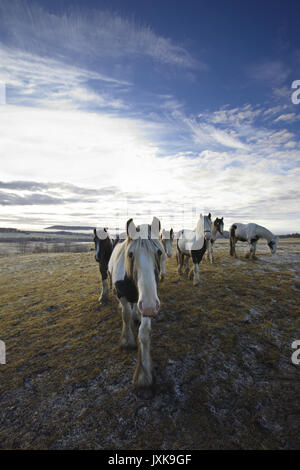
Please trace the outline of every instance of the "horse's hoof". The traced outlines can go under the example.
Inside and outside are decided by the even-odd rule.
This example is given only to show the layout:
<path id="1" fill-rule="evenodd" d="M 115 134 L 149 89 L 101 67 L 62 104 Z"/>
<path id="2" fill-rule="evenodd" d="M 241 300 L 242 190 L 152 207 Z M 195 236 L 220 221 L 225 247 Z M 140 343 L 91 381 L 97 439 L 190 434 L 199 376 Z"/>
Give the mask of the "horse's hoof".
<path id="1" fill-rule="evenodd" d="M 201 282 L 197 280 L 193 282 L 193 286 L 198 286 L 200 283 Z"/>
<path id="2" fill-rule="evenodd" d="M 121 351 L 126 352 L 134 351 L 137 350 L 137 345 L 133 343 L 129 343 L 123 344 L 121 342 L 120 347 Z"/>
<path id="3" fill-rule="evenodd" d="M 154 385 L 152 385 L 148 387 L 138 387 L 134 386 L 135 393 L 139 399 L 152 399 L 155 395 L 155 390 Z"/>

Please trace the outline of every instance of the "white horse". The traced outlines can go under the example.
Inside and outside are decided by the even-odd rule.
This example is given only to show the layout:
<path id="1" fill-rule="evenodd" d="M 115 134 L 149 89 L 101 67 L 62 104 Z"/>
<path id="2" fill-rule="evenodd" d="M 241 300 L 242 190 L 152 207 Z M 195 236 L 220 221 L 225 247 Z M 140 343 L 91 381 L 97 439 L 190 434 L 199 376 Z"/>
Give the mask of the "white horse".
<path id="1" fill-rule="evenodd" d="M 256 254 L 256 249 L 257 241 L 261 238 L 266 240 L 272 254 L 276 253 L 278 241 L 278 237 L 266 228 L 254 223 L 245 224 L 239 223 L 234 223 L 230 228 L 230 255 L 236 257 L 237 257 L 236 253 L 235 246 L 238 241 L 248 242 L 250 249 L 249 253 L 246 254 L 246 258 L 257 259 Z"/>
<path id="2" fill-rule="evenodd" d="M 181 276 L 182 272 L 182 267 L 184 263 L 184 257 L 191 257 L 194 265 L 193 271 L 191 273 L 194 278 L 193 285 L 198 285 L 200 281 L 199 274 L 199 264 L 201 261 L 207 248 L 208 243 L 211 238 L 211 214 L 203 217 L 201 213 L 195 230 L 182 230 L 177 241 L 177 252 L 179 264 L 179 268 L 178 271 Z"/>
<path id="3" fill-rule="evenodd" d="M 122 320 L 123 324 L 121 336 L 121 348 L 136 348 L 136 341 L 133 331 L 133 311 L 130 304 L 136 304 L 141 321 L 138 334 L 138 361 L 133 380 L 134 385 L 138 388 L 151 386 L 153 382 L 153 377 L 150 350 L 151 319 L 157 315 L 160 307 L 160 303 L 157 293 L 157 287 L 160 271 L 161 262 L 166 256 L 159 238 L 159 221 L 155 216 L 151 225 L 145 224 L 136 227 L 132 219 L 128 220 L 126 227 L 127 239 L 116 246 L 110 259 L 108 269 L 111 277 L 114 290 L 119 300 L 122 311 Z"/>
<path id="4" fill-rule="evenodd" d="M 224 226 L 223 216 L 222 218 L 216 218 L 211 224 L 211 238 L 208 242 L 206 259 L 212 263 L 216 262 L 215 261 L 213 253 L 213 245 L 217 238 L 217 236 L 218 232 L 221 236 L 223 236 Z"/>
<path id="5" fill-rule="evenodd" d="M 163 247 L 166 254 L 168 258 L 172 257 L 172 243 L 174 239 L 174 233 L 172 227 L 170 231 L 168 231 L 164 229 L 161 231 L 160 238 Z M 161 262 L 161 273 L 160 280 L 163 281 L 165 276 L 166 257 L 164 257 Z"/>

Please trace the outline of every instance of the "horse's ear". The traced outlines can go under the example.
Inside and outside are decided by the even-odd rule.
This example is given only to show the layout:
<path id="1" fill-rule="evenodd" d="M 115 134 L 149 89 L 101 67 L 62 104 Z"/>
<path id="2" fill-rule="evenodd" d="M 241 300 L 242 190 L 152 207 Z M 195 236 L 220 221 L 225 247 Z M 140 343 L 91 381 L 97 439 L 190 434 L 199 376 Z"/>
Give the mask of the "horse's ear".
<path id="1" fill-rule="evenodd" d="M 107 230 L 104 226 L 104 232 L 107 232 Z"/>
<path id="2" fill-rule="evenodd" d="M 211 219 L 211 213 L 209 213 L 208 216 L 209 219 Z"/>
<path id="3" fill-rule="evenodd" d="M 155 237 L 155 238 L 159 238 L 159 234 L 161 229 L 161 225 L 160 221 L 157 217 L 153 217 L 153 219 L 151 225 L 151 234 L 156 236 Z"/>
<path id="4" fill-rule="evenodd" d="M 97 237 L 97 232 L 95 227 L 93 231 L 94 232 L 94 236 Z"/>
<path id="5" fill-rule="evenodd" d="M 221 219 L 223 222 L 223 217 Z"/>
<path id="6" fill-rule="evenodd" d="M 126 232 L 128 236 L 129 234 L 129 228 L 130 224 L 134 221 L 133 220 L 132 218 L 128 220 L 126 224 Z"/>
<path id="7" fill-rule="evenodd" d="M 126 224 L 126 231 L 127 235 L 130 239 L 134 239 L 136 238 L 136 234 L 137 230 L 132 218 L 128 220 Z"/>
<path id="8" fill-rule="evenodd" d="M 173 232 L 173 228 L 171 228 L 170 233 L 170 238 L 173 239 L 174 233 Z"/>

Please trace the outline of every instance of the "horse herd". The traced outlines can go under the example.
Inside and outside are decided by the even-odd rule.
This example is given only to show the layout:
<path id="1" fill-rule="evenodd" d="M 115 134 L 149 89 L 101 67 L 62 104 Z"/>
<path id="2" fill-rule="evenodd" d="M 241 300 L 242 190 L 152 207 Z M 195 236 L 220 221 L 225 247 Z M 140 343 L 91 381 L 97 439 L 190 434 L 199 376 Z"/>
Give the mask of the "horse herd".
<path id="1" fill-rule="evenodd" d="M 210 213 L 206 216 L 201 214 L 197 223 L 195 230 L 181 230 L 175 235 L 173 230 L 161 230 L 160 220 L 154 217 L 151 225 L 145 224 L 136 226 L 131 218 L 126 222 L 126 232 L 114 238 L 110 237 L 107 229 L 94 230 L 95 258 L 98 263 L 102 279 L 102 292 L 99 299 L 101 304 L 107 300 L 109 291 L 108 280 L 111 288 L 118 299 L 122 312 L 122 319 L 121 348 L 132 349 L 138 345 L 138 360 L 133 379 L 134 386 L 138 388 L 152 387 L 154 381 L 150 351 L 151 318 L 156 317 L 160 307 L 160 303 L 157 292 L 158 281 L 163 281 L 165 274 L 165 268 L 167 257 L 172 257 L 172 242 L 176 238 L 178 271 L 181 276 L 184 263 L 189 271 L 189 260 L 192 259 L 193 269 L 189 272 L 195 286 L 200 283 L 199 272 L 199 264 L 206 252 L 209 262 L 214 263 L 213 246 L 218 233 L 223 237 L 224 225 L 223 218 L 216 218 L 213 222 Z M 230 255 L 236 257 L 235 244 L 239 241 L 248 241 L 251 251 L 245 256 L 255 258 L 257 241 L 261 238 L 266 239 L 272 254 L 276 252 L 278 238 L 264 227 L 253 223 L 246 224 L 234 223 L 230 228 Z M 134 322 L 139 322 L 138 339 L 134 334 Z"/>

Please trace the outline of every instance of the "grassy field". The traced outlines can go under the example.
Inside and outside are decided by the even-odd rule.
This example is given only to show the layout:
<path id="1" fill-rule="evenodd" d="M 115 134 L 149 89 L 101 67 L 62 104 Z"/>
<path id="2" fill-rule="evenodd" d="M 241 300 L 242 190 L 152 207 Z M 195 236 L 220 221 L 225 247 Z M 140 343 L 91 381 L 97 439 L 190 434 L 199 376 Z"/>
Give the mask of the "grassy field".
<path id="1" fill-rule="evenodd" d="M 156 377 L 156 394 L 149 399 L 136 396 L 131 384 L 137 358 L 136 352 L 121 352 L 118 344 L 121 327 L 120 312 L 113 296 L 106 307 L 99 307 L 100 275 L 93 253 L 59 253 L 20 255 L 0 258 L 0 339 L 5 341 L 7 350 L 6 365 L 0 365 L 0 447 L 8 449 L 219 449 L 294 449 L 300 447 L 300 412 L 299 391 L 300 367 L 291 363 L 291 343 L 300 337 L 300 239 L 280 240 L 277 254 L 271 257 L 265 244 L 259 242 L 257 262 L 244 259 L 245 246 L 237 244 L 238 260 L 229 257 L 228 240 L 218 240 L 215 249 L 216 265 L 211 265 L 203 261 L 200 267 L 201 286 L 195 287 L 186 277 L 179 281 L 175 259 L 168 260 L 166 280 L 158 287 L 162 310 L 152 324 L 152 354 Z"/>

